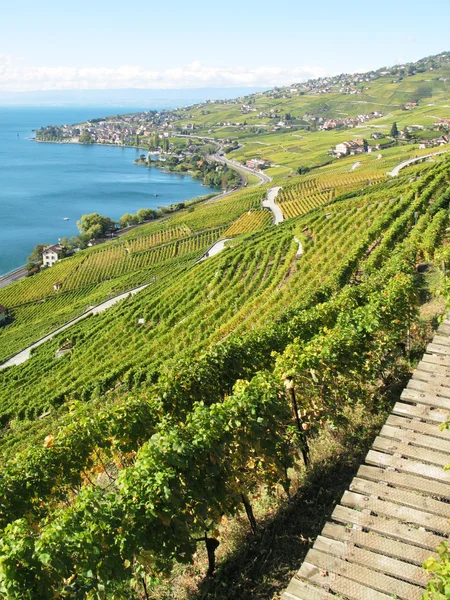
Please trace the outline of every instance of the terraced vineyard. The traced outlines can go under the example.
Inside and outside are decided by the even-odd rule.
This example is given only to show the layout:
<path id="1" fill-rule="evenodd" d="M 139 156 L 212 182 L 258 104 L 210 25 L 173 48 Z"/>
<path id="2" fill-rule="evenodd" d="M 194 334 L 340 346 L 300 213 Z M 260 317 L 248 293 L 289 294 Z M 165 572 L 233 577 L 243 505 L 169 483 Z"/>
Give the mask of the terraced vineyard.
<path id="1" fill-rule="evenodd" d="M 418 181 L 402 178 L 376 185 L 273 227 L 238 237 L 223 253 L 200 263 L 171 261 L 176 271 L 165 270 L 146 289 L 98 316 L 86 319 L 40 347 L 25 364 L 0 372 L 0 419 L 4 427 L 0 443 L 2 474 L 0 484 L 2 543 L 16 548 L 14 562 L 36 546 L 35 560 L 25 568 L 30 575 L 18 590 L 38 590 L 40 569 L 52 569 L 51 589 L 93 589 L 92 572 L 108 592 L 124 599 L 132 586 L 134 598 L 170 571 L 175 562 L 192 559 L 206 529 L 211 540 L 227 534 L 222 523 L 243 506 L 253 524 L 249 497 L 265 486 L 289 489 L 288 470 L 300 455 L 308 466 L 310 440 L 325 422 L 339 423 L 347 406 L 373 401 L 373 387 L 394 359 L 415 315 L 417 298 L 417 262 L 424 256 L 433 259 L 449 223 L 449 161 L 422 171 Z M 158 578 L 135 579 L 134 573 L 153 573 L 150 566 L 132 566 L 142 552 L 158 564 Z M 107 548 L 108 562 L 98 566 L 96 548 Z M 292 396 L 297 404 L 294 413 L 288 398 Z M 302 241 L 303 254 L 299 256 L 297 239 Z M 192 236 L 172 243 L 188 244 Z M 64 349 L 64 355 L 56 359 L 57 349 Z M 26 511 L 27 519 L 14 521 Z"/>
<path id="2" fill-rule="evenodd" d="M 0 361 L 5 360 L 15 353 L 67 321 L 81 314 L 89 308 L 111 297 L 165 275 L 194 262 L 223 233 L 223 228 L 217 228 L 144 250 L 132 252 L 128 241 L 108 244 L 64 260 L 36 276 L 0 290 L 1 304 L 8 306 L 11 322 L 0 330 Z M 138 238 L 139 242 L 134 247 L 142 247 L 141 243 L 144 238 Z M 53 287 L 56 281 L 60 287 L 56 292 Z"/>
<path id="3" fill-rule="evenodd" d="M 238 235 L 243 233 L 254 232 L 258 231 L 272 225 L 273 221 L 273 216 L 271 212 L 265 209 L 258 209 L 254 210 L 250 210 L 246 213 L 242 215 L 224 232 L 223 237 L 229 237 Z"/>
<path id="4" fill-rule="evenodd" d="M 337 285 L 344 285 L 355 273 L 358 264 L 381 235 L 387 240 L 389 231 L 396 231 L 397 222 L 414 224 L 414 213 L 429 210 L 429 198 L 437 196 L 446 180 L 446 170 L 423 188 L 427 191 L 415 198 L 416 192 L 404 193 L 408 183 L 398 180 L 371 187 L 366 194 L 315 209 L 306 215 L 260 233 L 253 233 L 217 257 L 193 266 L 191 262 L 180 263 L 172 257 L 174 244 L 184 244 L 187 248 L 185 256 L 190 257 L 194 242 L 192 237 L 160 247 L 167 259 L 151 286 L 137 297 L 110 310 L 107 314 L 86 320 L 70 329 L 71 354 L 61 359 L 54 359 L 56 349 L 67 339 L 68 333 L 38 349 L 33 358 L 24 365 L 0 373 L 0 396 L 8 399 L 2 406 L 0 417 L 5 421 L 12 419 L 33 419 L 43 412 L 56 409 L 70 399 L 89 400 L 121 381 L 151 380 L 162 364 L 173 356 L 199 351 L 209 343 L 222 341 L 232 332 L 243 332 L 253 327 L 260 328 L 278 318 L 287 307 L 300 305 L 319 292 L 328 294 Z M 303 238 L 304 255 L 298 259 L 294 234 Z M 87 361 L 86 356 L 96 356 L 96 361 Z M 31 372 L 37 375 L 30 386 Z"/>
<path id="5" fill-rule="evenodd" d="M 136 228 L 131 231 L 125 236 L 121 238 L 127 240 L 127 246 L 130 252 L 144 251 L 151 247 L 157 246 L 188 236 L 192 234 L 192 230 L 184 224 L 174 227 L 161 228 L 160 223 L 156 222 L 150 225 L 157 230 L 153 233 L 145 233 L 149 226 Z"/>
<path id="6" fill-rule="evenodd" d="M 349 173 L 335 173 L 318 177 L 306 177 L 301 179 L 298 183 L 283 187 L 277 197 L 277 203 L 279 203 L 285 218 L 291 218 L 305 213 L 316 207 L 326 203 L 342 194 L 383 181 L 386 177 L 383 173 L 376 171 L 365 171 L 367 172 Z"/>
<path id="7" fill-rule="evenodd" d="M 130 231 L 118 240 L 80 252 L 74 256 L 64 259 L 51 268 L 43 270 L 38 275 L 18 282 L 0 290 L 0 304 L 8 308 L 10 316 L 9 323 L 0 329 L 0 363 L 14 354 L 89 308 L 119 294 L 194 263 L 224 232 L 224 227 L 243 214 L 259 208 L 264 191 L 244 189 L 231 196 L 209 203 L 201 203 Z M 252 226 L 259 230 L 271 217 L 261 211 L 263 217 L 247 222 L 243 231 L 253 231 Z"/>
<path id="8" fill-rule="evenodd" d="M 232 140 L 226 154 L 237 159 L 267 158 L 273 187 L 281 187 L 276 200 L 287 219 L 275 227 L 271 214 L 260 205 L 269 185 L 241 189 L 219 200 L 195 202 L 129 231 L 114 241 L 82 251 L 35 276 L 0 290 L 0 303 L 10 310 L 10 321 L 0 328 L 0 361 L 92 306 L 145 283 L 147 287 L 97 315 L 86 317 L 35 349 L 23 364 L 0 370 L 0 596 L 11 600 L 65 598 L 131 600 L 173 598 L 268 598 L 285 587 L 301 545 L 303 551 L 332 504 L 380 421 L 379 416 L 395 399 L 447 297 L 450 256 L 450 155 L 403 170 L 397 178 L 387 178 L 386 171 L 407 158 L 430 152 L 418 149 L 418 139 L 433 135 L 434 119 L 447 119 L 450 53 L 418 63 L 418 73 L 402 67 L 403 76 L 368 78 L 359 96 L 339 92 L 342 83 L 318 94 L 283 88 L 253 96 L 243 118 L 242 101 L 201 104 L 174 111 L 176 127 L 194 123 L 196 135 Z M 386 149 L 335 160 L 328 150 L 345 139 L 369 138 L 377 131 Z M 341 118 L 376 109 L 378 102 L 382 113 L 360 123 L 357 130 L 316 130 L 310 119 Z M 400 129 L 417 122 L 417 141 L 388 138 L 394 118 Z M 232 238 L 219 254 L 198 260 L 213 243 L 222 238 Z M 202 582 L 199 574 L 215 572 L 215 549 L 222 543 L 218 561 L 224 568 Z M 274 112 L 291 117 L 288 127 L 274 127 Z M 418 105 L 403 111 L 405 103 L 427 90 Z M 331 597 L 334 592 L 314 586 L 316 597 Z M 422 534 L 438 541 L 434 524 Z M 428 263 L 426 274 L 417 265 Z"/>
<path id="9" fill-rule="evenodd" d="M 260 208 L 262 199 L 264 195 L 264 190 L 261 186 L 255 189 L 243 189 L 230 196 L 217 200 L 196 205 L 186 210 L 174 214 L 170 219 L 171 225 L 185 225 L 191 228 L 195 231 L 201 231 L 208 228 L 220 225 L 229 225 L 246 211 L 254 209 Z"/>

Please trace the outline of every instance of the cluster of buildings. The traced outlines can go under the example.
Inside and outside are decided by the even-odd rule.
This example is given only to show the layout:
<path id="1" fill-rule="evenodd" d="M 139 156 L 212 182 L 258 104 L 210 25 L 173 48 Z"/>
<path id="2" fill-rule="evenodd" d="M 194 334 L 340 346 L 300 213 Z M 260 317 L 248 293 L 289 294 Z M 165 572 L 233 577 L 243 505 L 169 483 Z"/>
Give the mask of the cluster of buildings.
<path id="1" fill-rule="evenodd" d="M 56 139 L 74 143 L 86 141 L 93 143 L 122 145 L 135 143 L 137 137 L 149 137 L 156 133 L 161 137 L 168 137 L 170 130 L 175 129 L 188 131 L 194 128 L 193 124 L 175 127 L 175 122 L 186 117 L 173 111 L 149 111 L 124 115 L 120 115 L 103 119 L 94 119 L 82 124 L 55 126 L 41 128 L 36 133 L 36 140 L 49 140 Z"/>
<path id="2" fill-rule="evenodd" d="M 421 149 L 432 148 L 446 145 L 446 144 L 450 143 L 450 135 L 442 135 L 440 137 L 420 142 L 419 148 Z"/>
<path id="3" fill-rule="evenodd" d="M 328 119 L 323 122 L 319 127 L 319 129 L 324 130 L 328 130 L 335 129 L 341 127 L 354 127 L 362 123 L 364 123 L 372 119 L 381 117 L 384 115 L 379 111 L 374 111 L 367 114 L 361 114 L 354 117 L 349 117 L 334 119 Z"/>
<path id="4" fill-rule="evenodd" d="M 248 168 L 255 170 L 262 169 L 266 168 L 270 166 L 270 162 L 266 160 L 255 158 L 248 160 L 245 163 Z"/>
<path id="5" fill-rule="evenodd" d="M 347 156 L 347 155 L 358 154 L 364 153 L 368 151 L 368 146 L 367 141 L 363 138 L 358 139 L 345 141 L 336 145 L 334 152 L 338 157 Z"/>
<path id="6" fill-rule="evenodd" d="M 450 129 L 450 119 L 444 118 L 442 119 L 440 119 L 434 123 L 435 127 L 439 129 L 443 128 L 448 129 Z"/>

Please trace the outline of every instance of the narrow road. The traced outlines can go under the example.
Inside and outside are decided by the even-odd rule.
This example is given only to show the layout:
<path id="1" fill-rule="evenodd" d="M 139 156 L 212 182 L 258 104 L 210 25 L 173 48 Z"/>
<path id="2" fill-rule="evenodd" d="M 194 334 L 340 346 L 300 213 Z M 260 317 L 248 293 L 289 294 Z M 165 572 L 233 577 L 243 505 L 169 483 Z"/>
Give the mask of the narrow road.
<path id="1" fill-rule="evenodd" d="M 225 163 L 232 168 L 245 174 L 250 174 L 256 176 L 260 181 L 254 186 L 262 185 L 266 183 L 270 183 L 273 178 L 260 171 L 257 171 L 249 168 L 236 161 L 231 160 L 227 159 L 219 150 L 219 152 L 211 156 L 211 158 L 219 162 Z"/>
<path id="2" fill-rule="evenodd" d="M 0 289 L 5 287 L 11 283 L 18 280 L 24 278 L 27 272 L 24 266 L 10 272 L 0 276 Z"/>
<path id="3" fill-rule="evenodd" d="M 151 284 L 146 284 L 121 294 L 94 307 L 88 310 L 78 317 L 72 320 L 26 348 L 22 351 L 12 357 L 4 363 L 0 365 L 0 370 L 4 369 L 11 366 L 20 365 L 30 358 L 31 351 L 73 325 L 90 315 L 98 314 L 106 310 L 121 300 L 131 295 L 131 297 Z"/>
<path id="4" fill-rule="evenodd" d="M 284 220 L 283 214 L 278 204 L 276 204 L 275 199 L 281 187 L 274 187 L 267 190 L 267 199 L 262 201 L 262 206 L 271 210 L 274 216 L 274 224 L 277 225 Z"/>
<path id="5" fill-rule="evenodd" d="M 225 244 L 227 241 L 231 241 L 232 238 L 225 238 L 219 240 L 213 244 L 197 262 L 200 262 L 217 254 L 225 248 Z"/>
<path id="6" fill-rule="evenodd" d="M 400 170 L 410 165 L 424 160 L 431 157 L 449 152 L 449 149 L 440 151 L 420 156 L 404 161 L 392 169 L 392 171 L 386 173 L 394 178 L 399 175 Z"/>

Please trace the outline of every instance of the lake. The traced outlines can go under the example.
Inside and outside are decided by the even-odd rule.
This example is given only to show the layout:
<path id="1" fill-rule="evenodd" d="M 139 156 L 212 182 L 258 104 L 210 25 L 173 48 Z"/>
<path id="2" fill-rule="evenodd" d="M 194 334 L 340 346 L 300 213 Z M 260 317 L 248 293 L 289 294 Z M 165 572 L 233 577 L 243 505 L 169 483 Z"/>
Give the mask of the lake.
<path id="1" fill-rule="evenodd" d="M 31 141 L 32 131 L 44 125 L 57 125 L 82 122 L 89 118 L 149 109 L 118 107 L 111 108 L 93 107 L 0 107 L 0 275 L 24 264 L 35 245 L 39 243 L 54 244 L 59 238 L 79 234 L 75 223 L 83 214 L 96 212 L 117 220 L 126 212 L 134 213 L 141 208 L 168 205 L 206 194 L 213 190 L 201 186 L 201 182 L 187 175 L 165 173 L 156 168 L 147 169 L 133 164 L 134 159 L 142 152 L 136 149 L 105 146 L 39 143 Z"/>

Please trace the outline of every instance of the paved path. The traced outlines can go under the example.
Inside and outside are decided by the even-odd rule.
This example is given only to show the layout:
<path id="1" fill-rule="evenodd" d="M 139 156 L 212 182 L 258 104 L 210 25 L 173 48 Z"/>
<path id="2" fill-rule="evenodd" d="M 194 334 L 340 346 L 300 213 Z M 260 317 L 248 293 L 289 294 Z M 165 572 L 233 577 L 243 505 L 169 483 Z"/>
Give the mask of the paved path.
<path id="1" fill-rule="evenodd" d="M 226 246 L 225 245 L 227 241 L 231 241 L 232 238 L 225 238 L 219 240 L 213 244 L 197 262 L 200 262 L 217 254 L 223 250 Z"/>
<path id="2" fill-rule="evenodd" d="M 8 360 L 0 365 L 0 370 L 11 366 L 20 365 L 30 358 L 31 351 L 51 339 L 58 334 L 90 315 L 98 314 L 106 310 L 121 300 L 131 295 L 131 297 L 151 284 L 146 284 L 119 295 L 96 306 L 88 310 L 78 317 L 72 320 L 36 342 L 12 357 Z"/>
<path id="3" fill-rule="evenodd" d="M 422 161 L 433 156 L 443 154 L 450 151 L 448 150 L 444 150 L 436 152 L 420 156 L 404 161 L 392 169 L 392 171 L 386 173 L 394 178 L 399 175 L 400 170 L 408 166 Z"/>
<path id="4" fill-rule="evenodd" d="M 435 554 L 436 547 L 450 535 L 450 471 L 445 471 L 444 466 L 450 463 L 450 431 L 441 431 L 439 425 L 450 419 L 450 319 L 446 319 L 440 327 L 386 422 L 354 479 L 311 549 L 283 595 L 282 600 L 378 600 L 421 600 L 429 575 L 420 567 L 426 559 Z"/>
<path id="5" fill-rule="evenodd" d="M 281 187 L 274 187 L 267 190 L 267 199 L 262 201 L 262 206 L 271 210 L 274 216 L 274 224 L 278 225 L 280 223 L 284 220 L 283 214 L 278 204 L 276 204 L 275 199 Z"/>
<path id="6" fill-rule="evenodd" d="M 297 244 L 298 242 L 298 249 L 296 255 L 298 256 L 302 256 L 303 254 L 303 245 L 301 241 L 296 237 L 294 237 L 294 240 Z"/>

